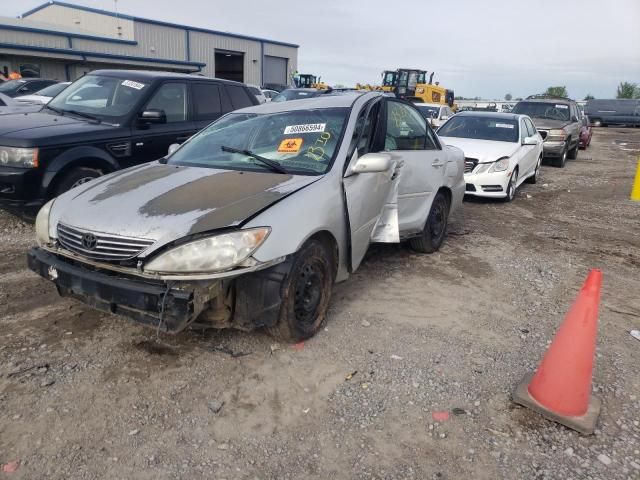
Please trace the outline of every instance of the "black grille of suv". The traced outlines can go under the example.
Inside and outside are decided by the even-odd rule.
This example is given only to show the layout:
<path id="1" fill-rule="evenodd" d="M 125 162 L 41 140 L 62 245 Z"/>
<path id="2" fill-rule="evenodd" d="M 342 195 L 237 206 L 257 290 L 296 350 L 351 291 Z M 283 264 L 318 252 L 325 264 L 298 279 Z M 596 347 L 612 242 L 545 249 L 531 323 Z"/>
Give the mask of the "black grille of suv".
<path id="1" fill-rule="evenodd" d="M 538 132 L 541 136 L 544 142 L 545 139 L 546 140 L 548 133 L 548 131 L 542 130 L 538 130 Z"/>
<path id="2" fill-rule="evenodd" d="M 98 260 L 111 261 L 121 261 L 128 260 L 140 254 L 155 242 L 153 240 L 124 237 L 91 232 L 82 230 L 62 224 L 58 224 L 57 232 L 60 245 L 64 248 L 85 257 Z"/>
<path id="3" fill-rule="evenodd" d="M 479 162 L 478 159 L 471 158 L 465 157 L 465 166 L 464 173 L 471 173 L 475 168 Z"/>

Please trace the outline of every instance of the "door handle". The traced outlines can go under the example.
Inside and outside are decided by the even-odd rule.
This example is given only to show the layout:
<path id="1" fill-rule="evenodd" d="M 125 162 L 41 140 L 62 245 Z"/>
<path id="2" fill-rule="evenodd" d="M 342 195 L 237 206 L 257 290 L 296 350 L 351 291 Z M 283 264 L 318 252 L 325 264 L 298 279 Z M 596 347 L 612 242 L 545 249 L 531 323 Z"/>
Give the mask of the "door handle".
<path id="1" fill-rule="evenodd" d="M 440 161 L 441 160 L 437 159 L 433 161 L 432 166 L 435 167 L 440 167 L 445 165 L 445 163 Z"/>

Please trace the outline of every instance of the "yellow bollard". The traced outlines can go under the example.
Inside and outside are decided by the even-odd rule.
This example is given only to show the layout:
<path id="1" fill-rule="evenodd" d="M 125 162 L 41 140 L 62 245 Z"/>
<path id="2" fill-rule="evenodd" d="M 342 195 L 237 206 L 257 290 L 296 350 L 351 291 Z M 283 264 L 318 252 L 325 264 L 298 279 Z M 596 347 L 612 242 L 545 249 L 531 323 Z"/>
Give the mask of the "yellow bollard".
<path id="1" fill-rule="evenodd" d="M 635 179 L 632 189 L 631 194 L 631 200 L 638 201 L 640 201 L 640 158 L 639 158 Z"/>

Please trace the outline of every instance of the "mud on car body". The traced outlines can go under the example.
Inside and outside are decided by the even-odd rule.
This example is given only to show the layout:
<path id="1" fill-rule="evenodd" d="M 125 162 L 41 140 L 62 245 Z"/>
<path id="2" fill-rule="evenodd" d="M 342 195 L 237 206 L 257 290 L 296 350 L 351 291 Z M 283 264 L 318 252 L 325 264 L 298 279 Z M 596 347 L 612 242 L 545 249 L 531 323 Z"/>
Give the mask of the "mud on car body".
<path id="1" fill-rule="evenodd" d="M 294 341 L 309 337 L 319 329 L 327 312 L 333 281 L 341 281 L 358 268 L 371 242 L 409 242 L 413 248 L 424 253 L 438 250 L 445 236 L 448 215 L 462 203 L 464 159 L 460 149 L 443 146 L 417 110 L 410 104 L 374 92 L 356 96 L 324 96 L 296 102 L 269 103 L 228 114 L 204 129 L 162 160 L 120 171 L 78 186 L 46 204 L 36 218 L 36 234 L 39 246 L 27 254 L 30 268 L 53 282 L 61 295 L 74 297 L 99 309 L 115 313 L 168 332 L 177 332 L 189 326 L 232 327 L 247 330 L 264 327 L 279 338 Z"/>

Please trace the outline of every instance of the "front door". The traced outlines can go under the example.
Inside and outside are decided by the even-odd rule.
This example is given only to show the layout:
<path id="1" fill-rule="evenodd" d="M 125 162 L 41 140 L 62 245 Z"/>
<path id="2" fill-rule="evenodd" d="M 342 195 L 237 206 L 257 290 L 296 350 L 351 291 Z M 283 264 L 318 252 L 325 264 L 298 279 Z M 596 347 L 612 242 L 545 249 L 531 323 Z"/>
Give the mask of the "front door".
<path id="1" fill-rule="evenodd" d="M 398 204 L 399 228 L 401 236 L 410 235 L 422 231 L 426 222 L 433 196 L 443 184 L 448 160 L 446 152 L 441 147 L 435 135 L 422 115 L 411 105 L 391 99 L 386 99 L 385 119 L 385 143 L 384 150 L 388 152 L 399 162 L 403 162 L 398 191 Z"/>
<path id="2" fill-rule="evenodd" d="M 162 110 L 166 116 L 166 123 L 144 123 L 138 120 L 133 128 L 133 157 L 136 163 L 148 162 L 159 159 L 167 155 L 168 149 L 171 144 L 183 142 L 196 133 L 197 129 L 192 117 L 189 106 L 187 82 L 167 82 L 160 85 L 147 104 L 143 107 L 142 111 L 151 109 Z"/>
<path id="3" fill-rule="evenodd" d="M 355 271 L 361 262 L 371 242 L 372 233 L 381 216 L 386 202 L 393 185 L 392 178 L 395 171 L 395 163 L 387 171 L 372 173 L 352 173 L 351 169 L 356 163 L 359 158 L 368 153 L 374 153 L 382 150 L 382 138 L 380 134 L 383 123 L 381 116 L 382 103 L 379 99 L 362 109 L 358 116 L 348 155 L 349 161 L 346 165 L 343 181 L 343 186 L 347 209 L 350 234 L 350 240 L 351 258 L 350 271 Z"/>

